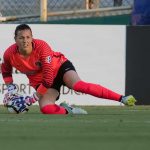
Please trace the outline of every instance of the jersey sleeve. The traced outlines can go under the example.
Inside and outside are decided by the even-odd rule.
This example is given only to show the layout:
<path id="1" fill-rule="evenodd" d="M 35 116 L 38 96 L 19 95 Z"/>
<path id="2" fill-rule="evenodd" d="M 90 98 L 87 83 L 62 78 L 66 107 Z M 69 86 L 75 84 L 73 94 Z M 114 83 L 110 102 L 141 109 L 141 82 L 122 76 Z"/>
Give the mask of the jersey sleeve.
<path id="1" fill-rule="evenodd" d="M 40 50 L 40 59 L 42 66 L 42 71 L 43 77 L 41 85 L 38 87 L 37 92 L 41 94 L 44 94 L 47 90 L 47 88 L 50 88 L 53 82 L 54 78 L 54 70 L 52 59 L 53 55 L 53 51 L 49 45 L 45 42 L 42 42 L 42 44 Z"/>
<path id="2" fill-rule="evenodd" d="M 6 51 L 3 56 L 3 60 L 1 68 L 3 79 L 6 84 L 8 83 L 12 83 L 13 82 L 12 73 L 12 66 L 10 62 L 10 59 L 8 51 Z"/>

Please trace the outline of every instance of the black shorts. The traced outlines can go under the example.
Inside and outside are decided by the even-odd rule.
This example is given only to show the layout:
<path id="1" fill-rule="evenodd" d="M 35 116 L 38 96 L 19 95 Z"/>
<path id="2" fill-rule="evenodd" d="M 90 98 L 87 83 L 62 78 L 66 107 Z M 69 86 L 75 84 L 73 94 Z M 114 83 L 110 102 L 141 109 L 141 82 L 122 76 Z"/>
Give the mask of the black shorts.
<path id="1" fill-rule="evenodd" d="M 56 77 L 55 78 L 53 83 L 51 87 L 52 88 L 56 89 L 60 94 L 60 89 L 62 85 L 66 85 L 65 84 L 63 81 L 63 77 L 66 72 L 70 70 L 72 70 L 76 71 L 75 68 L 72 63 L 68 60 L 67 61 L 63 63 L 59 69 L 59 70 Z"/>

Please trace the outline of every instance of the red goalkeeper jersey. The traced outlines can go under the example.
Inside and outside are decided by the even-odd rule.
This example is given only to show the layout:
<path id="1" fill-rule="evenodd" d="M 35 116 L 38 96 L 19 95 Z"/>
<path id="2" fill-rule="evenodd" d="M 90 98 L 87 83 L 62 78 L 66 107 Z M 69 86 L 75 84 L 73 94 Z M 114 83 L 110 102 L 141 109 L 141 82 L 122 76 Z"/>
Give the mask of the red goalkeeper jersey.
<path id="1" fill-rule="evenodd" d="M 39 85 L 44 88 L 46 89 L 51 87 L 52 84 L 54 79 L 55 78 L 60 67 L 67 59 L 62 53 L 58 52 L 54 52 L 49 45 L 45 42 L 41 40 L 37 39 L 33 39 L 33 50 L 31 54 L 27 57 L 25 57 L 19 53 L 19 52 L 18 48 L 16 44 L 11 45 L 5 52 L 3 57 L 2 70 L 3 80 L 4 78 L 5 83 L 9 83 L 13 82 L 12 73 L 12 69 L 13 67 L 20 71 L 21 72 L 27 75 L 28 78 L 31 86 L 32 86 L 35 88 Z"/>

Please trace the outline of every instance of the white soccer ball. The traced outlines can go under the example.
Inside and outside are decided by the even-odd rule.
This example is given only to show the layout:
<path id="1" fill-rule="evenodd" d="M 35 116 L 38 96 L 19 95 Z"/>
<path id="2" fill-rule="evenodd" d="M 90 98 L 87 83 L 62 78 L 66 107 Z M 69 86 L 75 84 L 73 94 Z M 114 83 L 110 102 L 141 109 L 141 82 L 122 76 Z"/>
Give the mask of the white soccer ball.
<path id="1" fill-rule="evenodd" d="M 6 106 L 9 113 L 19 114 L 20 113 L 26 113 L 28 110 L 28 108 L 25 104 L 24 100 L 20 98 L 17 97 L 15 98 L 14 99 L 9 101 L 7 104 L 7 106 Z"/>
<path id="2" fill-rule="evenodd" d="M 9 113 L 13 113 L 17 114 L 17 112 L 14 108 L 12 104 L 13 104 L 13 101 L 9 101 L 7 104 L 7 109 Z"/>
<path id="3" fill-rule="evenodd" d="M 17 112 L 11 107 L 7 107 L 8 112 L 11 113 L 17 114 Z"/>

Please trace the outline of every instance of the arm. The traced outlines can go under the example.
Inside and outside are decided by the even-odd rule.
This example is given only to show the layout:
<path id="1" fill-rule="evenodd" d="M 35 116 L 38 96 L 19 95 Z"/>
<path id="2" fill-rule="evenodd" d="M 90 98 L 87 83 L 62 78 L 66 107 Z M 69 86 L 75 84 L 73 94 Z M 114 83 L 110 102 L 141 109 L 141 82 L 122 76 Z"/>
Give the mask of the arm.
<path id="1" fill-rule="evenodd" d="M 45 94 L 46 93 L 48 88 L 50 88 L 53 82 L 54 78 L 54 69 L 53 69 L 54 67 L 52 62 L 53 52 L 49 45 L 45 42 L 44 42 L 40 45 L 42 45 L 40 48 L 40 60 L 42 64 L 42 70 L 43 78 L 42 82 L 38 88 L 37 91 L 37 96 L 39 96 L 39 97 Z"/>
<path id="2" fill-rule="evenodd" d="M 8 52 L 6 51 L 3 56 L 3 60 L 1 68 L 2 74 L 3 79 L 6 85 L 7 84 L 8 85 L 13 83 L 12 72 L 12 66 L 10 62 L 10 57 Z"/>

